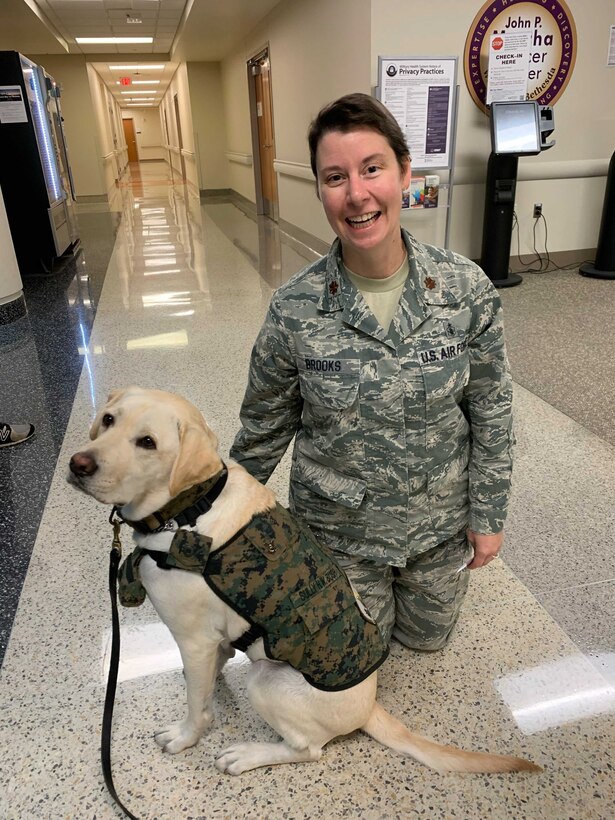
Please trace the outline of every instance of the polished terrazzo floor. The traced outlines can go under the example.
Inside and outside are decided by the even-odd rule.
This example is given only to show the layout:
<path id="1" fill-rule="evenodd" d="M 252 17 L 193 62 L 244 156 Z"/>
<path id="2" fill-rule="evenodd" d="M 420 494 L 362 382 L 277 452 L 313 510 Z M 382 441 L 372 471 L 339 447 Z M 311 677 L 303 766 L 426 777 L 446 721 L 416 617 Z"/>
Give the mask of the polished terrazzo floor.
<path id="1" fill-rule="evenodd" d="M 234 778 L 218 774 L 211 763 L 218 752 L 236 739 L 271 739 L 271 730 L 250 712 L 243 686 L 247 663 L 241 654 L 226 667 L 217 685 L 215 726 L 196 747 L 176 757 L 162 754 L 151 736 L 159 726 L 181 716 L 184 684 L 177 652 L 149 605 L 121 612 L 123 649 L 113 742 L 115 783 L 125 803 L 139 818 L 597 818 L 615 817 L 615 677 L 613 532 L 615 503 L 615 455 L 612 443 L 578 414 L 592 399 L 584 392 L 563 408 L 551 394 L 554 364 L 535 383 L 518 366 L 525 346 L 529 356 L 545 352 L 540 334 L 524 334 L 524 286 L 505 293 L 513 365 L 516 369 L 517 468 L 504 558 L 475 574 L 455 639 L 446 650 L 433 654 L 412 653 L 396 644 L 379 677 L 381 702 L 419 732 L 459 746 L 527 755 L 545 768 L 540 775 L 439 775 L 359 734 L 331 743 L 319 763 L 265 768 Z M 88 243 L 80 275 L 55 288 L 73 330 L 70 368 L 59 354 L 42 364 L 34 310 L 23 333 L 0 337 L 0 364 L 13 387 L 10 410 L 35 413 L 40 433 L 31 443 L 0 452 L 0 473 L 6 493 L 0 519 L 11 540 L 3 544 L 2 587 L 12 586 L 17 612 L 8 602 L 1 613 L 9 639 L 0 679 L 0 817 L 5 818 L 109 818 L 122 816 L 105 790 L 99 763 L 99 735 L 110 634 L 106 581 L 110 532 L 104 508 L 77 494 L 64 482 L 68 458 L 85 440 L 94 409 L 113 387 L 134 383 L 180 391 L 202 408 L 226 453 L 235 431 L 251 346 L 273 288 L 314 256 L 264 222 L 257 223 L 228 203 L 201 205 L 168 180 L 164 164 L 132 168 L 112 206 L 123 215 L 101 292 L 88 279 Z M 554 276 L 544 308 L 556 323 L 558 289 L 564 284 L 566 304 L 572 299 L 568 283 Z M 40 477 L 42 518 L 32 514 L 28 486 L 35 474 Z M 573 356 L 584 358 L 584 335 L 571 327 L 567 341 Z M 288 464 L 284 461 L 271 481 L 283 501 Z M 79 382 L 62 379 L 62 370 L 73 372 L 80 364 Z M 21 532 L 31 532 L 33 547 L 21 546 Z M 535 304 L 542 282 L 532 280 Z M 54 379 L 45 371 L 57 359 Z M 586 312 L 591 289 L 579 309 Z M 102 245 L 92 256 L 105 258 Z"/>

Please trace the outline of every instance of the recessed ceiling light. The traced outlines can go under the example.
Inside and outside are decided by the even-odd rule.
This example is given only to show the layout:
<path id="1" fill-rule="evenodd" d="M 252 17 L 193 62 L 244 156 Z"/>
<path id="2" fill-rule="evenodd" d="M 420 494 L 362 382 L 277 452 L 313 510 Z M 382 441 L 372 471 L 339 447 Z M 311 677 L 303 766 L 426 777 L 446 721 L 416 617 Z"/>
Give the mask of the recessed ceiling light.
<path id="1" fill-rule="evenodd" d="M 143 94 L 150 95 L 154 93 L 158 93 L 156 91 L 148 90 L 135 90 L 133 91 L 121 91 L 120 93 L 124 95 L 134 95 Z"/>
<path id="2" fill-rule="evenodd" d="M 138 103 L 126 103 L 127 108 L 128 107 L 132 106 L 147 107 L 153 107 L 153 103 L 150 103 L 140 102 Z"/>
<path id="3" fill-rule="evenodd" d="M 78 44 L 149 44 L 153 43 L 153 37 L 76 37 L 75 40 Z"/>
<path id="4" fill-rule="evenodd" d="M 161 80 L 134 80 L 133 79 L 132 84 L 160 84 Z"/>
<path id="5" fill-rule="evenodd" d="M 163 64 L 149 64 L 115 65 L 108 65 L 110 70 L 124 70 L 128 71 L 145 70 L 163 70 L 166 66 Z"/>

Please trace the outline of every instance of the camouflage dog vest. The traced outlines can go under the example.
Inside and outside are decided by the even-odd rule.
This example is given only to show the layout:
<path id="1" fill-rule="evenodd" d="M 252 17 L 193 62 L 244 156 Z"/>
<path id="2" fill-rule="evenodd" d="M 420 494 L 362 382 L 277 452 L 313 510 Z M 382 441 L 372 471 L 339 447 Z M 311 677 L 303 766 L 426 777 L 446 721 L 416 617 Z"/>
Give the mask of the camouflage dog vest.
<path id="1" fill-rule="evenodd" d="M 177 568 L 199 572 L 210 587 L 221 599 L 250 623 L 250 629 L 232 645 L 244 650 L 255 640 L 262 638 L 267 658 L 288 663 L 300 672 L 312 686 L 322 690 L 337 691 L 354 686 L 375 671 L 387 657 L 388 651 L 379 629 L 367 611 L 342 570 L 327 550 L 317 543 L 311 533 L 278 504 L 276 508 L 256 516 L 226 544 L 209 555 L 211 539 L 181 529 L 175 536 L 169 553 L 156 553 L 138 548 L 125 561 L 120 571 L 120 600 L 125 605 L 140 605 L 146 595 L 138 576 L 138 563 L 147 553 L 164 569 Z"/>

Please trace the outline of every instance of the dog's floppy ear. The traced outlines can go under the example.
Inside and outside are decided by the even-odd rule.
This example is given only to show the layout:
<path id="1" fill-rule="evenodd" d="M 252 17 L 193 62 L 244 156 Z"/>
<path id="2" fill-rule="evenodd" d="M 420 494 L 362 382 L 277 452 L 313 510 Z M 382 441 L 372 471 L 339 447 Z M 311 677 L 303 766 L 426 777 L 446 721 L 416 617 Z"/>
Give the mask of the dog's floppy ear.
<path id="1" fill-rule="evenodd" d="M 221 468 L 222 463 L 217 451 L 217 439 L 205 422 L 201 424 L 187 423 L 180 424 L 180 450 L 172 470 L 169 482 L 170 497 L 174 497 L 186 489 L 205 480 L 216 473 Z"/>
<path id="2" fill-rule="evenodd" d="M 91 426 L 89 433 L 90 440 L 94 440 L 97 437 L 99 432 L 103 415 L 108 412 L 108 410 L 131 388 L 119 388 L 111 391 L 108 396 L 106 404 L 97 414 Z"/>

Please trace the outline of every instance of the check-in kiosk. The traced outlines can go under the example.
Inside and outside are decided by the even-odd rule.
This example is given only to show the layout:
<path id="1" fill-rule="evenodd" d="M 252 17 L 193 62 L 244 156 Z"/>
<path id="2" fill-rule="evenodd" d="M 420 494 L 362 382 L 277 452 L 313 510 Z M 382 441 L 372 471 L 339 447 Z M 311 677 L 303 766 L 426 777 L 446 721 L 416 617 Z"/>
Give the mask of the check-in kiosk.
<path id="1" fill-rule="evenodd" d="M 497 288 L 521 284 L 522 278 L 519 274 L 509 273 L 509 265 L 517 174 L 519 157 L 536 155 L 553 146 L 556 141 L 546 142 L 554 127 L 553 110 L 550 106 L 540 106 L 535 100 L 519 101 L 493 102 L 490 107 L 490 116 L 492 151 L 488 163 L 481 258 L 480 265 Z"/>
<path id="2" fill-rule="evenodd" d="M 578 269 L 582 275 L 595 278 L 615 280 L 615 153 L 613 153 L 609 164 L 598 244 L 595 261 L 585 263 Z"/>

